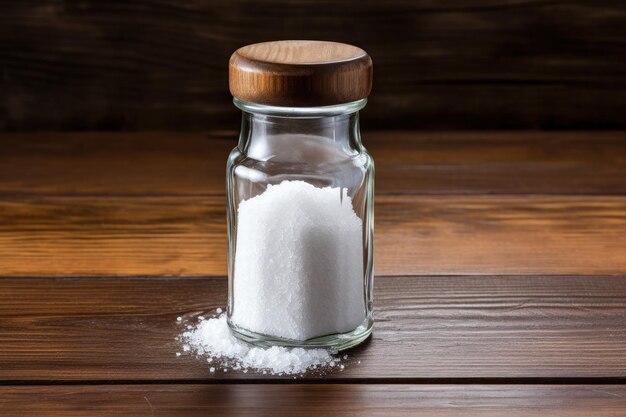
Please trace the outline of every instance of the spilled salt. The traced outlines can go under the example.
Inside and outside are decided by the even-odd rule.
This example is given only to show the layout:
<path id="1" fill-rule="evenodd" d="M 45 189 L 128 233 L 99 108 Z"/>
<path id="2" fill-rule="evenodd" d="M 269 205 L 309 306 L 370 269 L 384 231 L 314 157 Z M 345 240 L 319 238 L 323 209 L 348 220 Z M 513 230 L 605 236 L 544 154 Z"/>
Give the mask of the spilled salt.
<path id="1" fill-rule="evenodd" d="M 256 370 L 264 374 L 268 373 L 272 375 L 288 375 L 303 374 L 310 370 L 334 366 L 341 361 L 341 356 L 335 356 L 335 352 L 324 349 L 315 349 L 293 348 L 274 346 L 268 348 L 258 347 L 239 340 L 232 335 L 228 326 L 226 315 L 222 314 L 216 317 L 199 320 L 196 325 L 181 334 L 179 338 L 182 343 L 184 352 L 190 351 L 198 355 L 207 357 L 207 361 L 214 363 L 226 373 L 229 369 L 236 370 L 241 370 L 245 373 L 249 370 Z M 213 374 L 216 368 L 212 366 L 209 370 Z"/>

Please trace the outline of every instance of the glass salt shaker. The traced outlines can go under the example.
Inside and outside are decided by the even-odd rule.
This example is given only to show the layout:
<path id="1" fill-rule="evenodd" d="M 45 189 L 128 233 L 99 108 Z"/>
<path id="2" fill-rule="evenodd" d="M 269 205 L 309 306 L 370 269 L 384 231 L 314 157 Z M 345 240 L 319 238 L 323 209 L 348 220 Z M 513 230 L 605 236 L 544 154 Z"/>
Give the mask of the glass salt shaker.
<path id="1" fill-rule="evenodd" d="M 373 237 L 374 161 L 360 142 L 359 112 L 365 105 L 372 86 L 372 60 L 362 49 L 346 44 L 316 41 L 276 41 L 244 46 L 231 55 L 229 69 L 229 83 L 234 103 L 243 113 L 239 142 L 229 156 L 227 168 L 229 271 L 228 323 L 234 335 L 246 341 L 263 346 L 275 345 L 345 349 L 364 341 L 373 329 Z"/>

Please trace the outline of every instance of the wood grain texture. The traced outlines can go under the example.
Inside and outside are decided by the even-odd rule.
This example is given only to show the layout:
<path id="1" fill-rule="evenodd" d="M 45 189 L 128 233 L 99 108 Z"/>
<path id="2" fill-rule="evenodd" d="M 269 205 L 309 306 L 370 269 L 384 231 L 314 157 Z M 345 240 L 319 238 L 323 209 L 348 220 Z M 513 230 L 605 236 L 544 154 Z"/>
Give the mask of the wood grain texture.
<path id="1" fill-rule="evenodd" d="M 388 196 L 377 199 L 375 249 L 377 257 L 376 273 L 386 275 L 454 273 L 459 274 L 503 273 L 514 274 L 574 274 L 581 273 L 622 274 L 626 268 L 626 197 L 477 196 L 457 197 Z"/>
<path id="2" fill-rule="evenodd" d="M 234 371 L 209 373 L 207 360 L 184 353 L 175 337 L 200 315 L 207 315 L 226 304 L 226 250 L 223 166 L 234 135 L 226 131 L 207 134 L 165 134 L 5 135 L 0 138 L 0 376 L 0 415 L 223 415 L 394 415 L 471 416 L 622 416 L 626 410 L 625 392 L 626 358 L 626 137 L 623 132 L 590 133 L 374 133 L 364 140 L 378 161 L 376 230 L 375 331 L 366 343 L 350 352 L 344 368 L 307 375 L 298 380 Z M 526 385 L 552 383 L 577 385 Z"/>
<path id="3" fill-rule="evenodd" d="M 48 198 L 25 200 L 21 199 L 0 201 L 0 271 L 4 276 L 35 275 L 181 275 L 224 275 L 226 271 L 227 236 L 225 199 L 221 197 L 192 198 L 143 197 L 126 199 L 104 198 Z"/>
<path id="4" fill-rule="evenodd" d="M 468 276 L 423 276 L 419 277 L 386 277 L 375 282 L 375 330 L 370 341 L 350 352 L 344 370 L 333 368 L 321 375 L 313 374 L 304 378 L 365 382 L 416 382 L 455 378 L 517 378 L 604 378 L 624 378 L 626 371 L 626 276 L 584 276 Z M 148 381 L 197 381 L 214 382 L 238 379 L 265 381 L 292 378 L 231 371 L 210 373 L 208 361 L 190 354 L 174 355 L 183 349 L 175 337 L 199 315 L 207 315 L 226 304 L 227 282 L 223 279 L 22 279 L 0 280 L 0 352 L 0 381 Z M 181 324 L 176 321 L 177 316 L 185 317 Z"/>
<path id="5" fill-rule="evenodd" d="M 223 415 L 234 416 L 291 416 L 295 417 L 314 416 L 335 416 L 392 417 L 397 416 L 458 417 L 460 412 L 465 417 L 500 417 L 504 415 L 512 417 L 617 417 L 626 414 L 626 388 L 622 385 L 561 386 L 547 385 L 530 386 L 526 385 L 395 385 L 373 384 L 364 385 L 348 384 L 302 385 L 257 385 L 253 384 L 187 385 L 162 385 L 11 387 L 0 391 L 0 400 L 4 411 L 10 415 L 25 415 L 74 417 L 79 416 L 182 416 L 186 417 Z"/>
<path id="6" fill-rule="evenodd" d="M 376 201 L 375 270 L 376 275 L 433 274 L 622 274 L 626 269 L 626 197 L 522 196 L 383 196 Z M 161 275 L 191 276 L 226 275 L 226 213 L 224 197 L 206 197 L 78 198 L 44 197 L 0 200 L 0 276 Z"/>
<path id="7" fill-rule="evenodd" d="M 626 6 L 618 0 L 582 1 L 457 0 L 445 3 L 399 0 L 388 1 L 274 0 L 261 3 L 250 0 L 219 2 L 212 0 L 178 1 L 106 2 L 91 0 L 70 3 L 57 0 L 31 2 L 3 1 L 0 17 L 0 130 L 101 130 L 208 129 L 218 125 L 237 130 L 239 112 L 229 104 L 231 98 L 227 88 L 227 65 L 230 54 L 241 46 L 255 42 L 280 39 L 317 39 L 341 41 L 359 46 L 370 53 L 376 66 L 374 93 L 363 119 L 365 127 L 462 128 L 626 128 L 623 110 L 626 103 L 626 47 L 624 21 Z"/>
<path id="8" fill-rule="evenodd" d="M 376 160 L 376 195 L 393 194 L 577 194 L 626 195 L 626 132 L 442 132 L 436 133 L 418 132 L 364 131 L 362 140 Z M 0 136 L 0 195 L 19 196 L 61 195 L 66 196 L 177 196 L 224 195 L 226 158 L 236 143 L 237 132 L 217 132 L 201 134 L 161 133 L 72 133 L 4 134 Z"/>
<path id="9" fill-rule="evenodd" d="M 276 106 L 314 107 L 348 103 L 368 98 L 372 88 L 372 60 L 366 52 L 357 47 L 343 43 L 323 41 L 297 40 L 285 40 L 259 43 L 245 46 L 234 52 L 229 61 L 229 88 L 233 97 L 250 102 Z"/>

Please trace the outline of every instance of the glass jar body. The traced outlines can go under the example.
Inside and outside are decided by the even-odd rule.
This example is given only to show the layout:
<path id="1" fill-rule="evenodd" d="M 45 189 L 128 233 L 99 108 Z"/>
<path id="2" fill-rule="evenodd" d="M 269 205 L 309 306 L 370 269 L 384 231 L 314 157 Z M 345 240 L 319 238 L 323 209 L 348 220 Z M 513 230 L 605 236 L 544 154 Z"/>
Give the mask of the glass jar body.
<path id="1" fill-rule="evenodd" d="M 358 113 L 366 100 L 345 105 L 314 108 L 279 108 L 242 102 L 235 99 L 235 104 L 243 110 L 242 127 L 238 145 L 230 154 L 227 166 L 227 202 L 229 249 L 229 280 L 228 323 L 233 333 L 239 338 L 258 345 L 277 345 L 344 349 L 360 343 L 371 333 L 373 322 L 373 231 L 374 167 L 372 158 L 361 144 Z"/>

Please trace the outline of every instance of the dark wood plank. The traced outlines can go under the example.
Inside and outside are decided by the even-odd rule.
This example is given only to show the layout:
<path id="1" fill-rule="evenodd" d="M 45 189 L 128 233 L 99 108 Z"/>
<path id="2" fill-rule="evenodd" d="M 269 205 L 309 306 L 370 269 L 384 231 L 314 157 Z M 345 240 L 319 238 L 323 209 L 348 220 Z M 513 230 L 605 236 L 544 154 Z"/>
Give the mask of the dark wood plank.
<path id="1" fill-rule="evenodd" d="M 564 383 L 569 378 L 625 378 L 626 369 L 626 276 L 466 276 L 387 277 L 375 281 L 376 324 L 373 336 L 368 343 L 350 352 L 350 359 L 343 371 L 329 372 L 324 378 L 349 382 L 413 382 L 455 378 L 475 379 L 480 378 L 560 378 Z M 42 382 L 91 380 L 98 381 L 223 381 L 235 379 L 267 380 L 266 376 L 250 372 L 210 372 L 206 360 L 189 355 L 175 356 L 182 348 L 174 338 L 185 328 L 175 321 L 178 315 L 192 321 L 199 314 L 208 314 L 225 305 L 227 286 L 225 280 L 207 279 L 22 279 L 0 280 L 0 382 L 37 381 Z"/>
<path id="2" fill-rule="evenodd" d="M 392 417 L 396 416 L 457 417 L 461 411 L 463 416 L 499 417 L 505 415 L 512 417 L 552 416 L 571 417 L 616 417 L 626 414 L 626 388 L 622 385 L 561 386 L 547 385 L 391 385 L 375 384 L 361 385 L 347 384 L 301 385 L 258 385 L 254 384 L 192 385 L 180 385 L 11 387 L 0 390 L 0 401 L 4 411 L 10 415 L 64 416 L 178 416 L 326 416 L 347 415 Z"/>
<path id="3" fill-rule="evenodd" d="M 50 0 L 44 2 L 4 1 L 0 15 L 0 67 L 2 71 L 0 110 L 0 130 L 62 129 L 67 130 L 208 129 L 219 124 L 231 129 L 238 128 L 238 112 L 231 105 L 226 81 L 228 57 L 235 49 L 247 43 L 288 38 L 337 40 L 357 44 L 371 53 L 375 64 L 375 89 L 363 122 L 369 127 L 458 128 L 626 128 L 623 110 L 625 104 L 626 42 L 623 22 L 626 6 L 616 0 L 580 1 L 457 0 L 451 3 L 401 0 L 387 1 L 342 1 L 272 0 L 259 4 L 246 0 L 220 2 L 212 0 L 119 2 L 85 1 L 76 4 Z"/>
<path id="4" fill-rule="evenodd" d="M 377 194 L 524 194 L 626 194 L 626 132 L 495 132 L 455 132 L 365 131 L 362 139 L 375 158 L 377 166 L 376 181 Z M 5 134 L 0 137 L 0 195 L 22 196 L 48 194 L 59 195 L 223 195 L 225 191 L 225 166 L 228 153 L 236 144 L 237 132 L 214 132 L 203 134 L 160 133 L 69 133 Z"/>
<path id="5" fill-rule="evenodd" d="M 11 196 L 48 194 L 75 195 L 209 195 L 214 194 L 225 195 L 225 170 L 228 154 L 237 142 L 237 132 L 213 132 L 208 134 L 154 133 L 131 134 L 127 133 L 68 133 L 4 134 L 0 136 L 0 193 Z"/>
<path id="6" fill-rule="evenodd" d="M 626 270 L 626 197 L 524 196 L 379 196 L 376 203 L 375 272 L 379 275 L 437 274 L 623 274 Z M 0 200 L 0 276 L 135 275 L 224 276 L 227 271 L 226 255 L 227 247 L 224 197 L 79 198 L 24 198 Z"/>
<path id="7" fill-rule="evenodd" d="M 376 180 L 377 194 L 395 193 L 400 194 L 540 194 L 626 194 L 626 132 L 451 132 L 430 133 L 422 132 L 367 132 L 363 133 L 365 146 L 373 153 L 376 164 Z"/>

